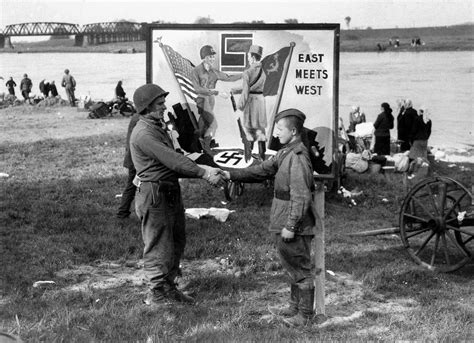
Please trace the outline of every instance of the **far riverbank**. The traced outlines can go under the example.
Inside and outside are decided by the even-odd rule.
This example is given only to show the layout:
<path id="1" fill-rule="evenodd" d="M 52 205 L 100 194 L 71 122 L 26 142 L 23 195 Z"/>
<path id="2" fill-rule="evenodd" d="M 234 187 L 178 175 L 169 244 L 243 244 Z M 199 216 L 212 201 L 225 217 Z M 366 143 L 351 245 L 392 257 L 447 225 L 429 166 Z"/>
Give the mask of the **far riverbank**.
<path id="1" fill-rule="evenodd" d="M 410 28 L 347 30 L 341 30 L 340 41 L 340 52 L 405 51 L 474 51 L 474 25 L 454 25 L 456 26 L 438 27 Z M 74 39 L 53 39 L 37 42 L 16 42 L 13 37 L 13 48 L 7 47 L 0 49 L 0 53 L 40 53 L 53 52 L 84 53 L 142 53 L 146 52 L 145 41 L 123 42 L 84 46 L 74 46 Z M 412 40 L 419 38 L 421 45 L 412 47 Z M 399 45 L 394 45 L 398 39 Z"/>

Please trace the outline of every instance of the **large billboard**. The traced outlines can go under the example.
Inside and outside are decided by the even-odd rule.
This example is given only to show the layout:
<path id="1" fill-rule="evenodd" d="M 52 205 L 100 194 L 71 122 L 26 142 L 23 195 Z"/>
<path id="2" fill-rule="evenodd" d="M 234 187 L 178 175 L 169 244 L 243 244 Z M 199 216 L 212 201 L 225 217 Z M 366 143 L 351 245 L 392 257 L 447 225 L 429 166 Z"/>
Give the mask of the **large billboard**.
<path id="1" fill-rule="evenodd" d="M 251 87 L 258 81 L 263 84 L 258 92 L 250 92 L 261 104 L 265 113 L 258 121 L 255 140 L 264 140 L 269 152 L 279 148 L 273 135 L 275 114 L 286 109 L 295 108 L 306 114 L 305 126 L 308 130 L 313 150 L 318 159 L 314 168 L 320 178 L 335 178 L 336 145 L 338 130 L 338 82 L 339 60 L 339 24 L 214 24 L 210 25 L 182 24 L 153 24 L 148 26 L 147 47 L 147 82 L 157 84 L 169 92 L 167 103 L 169 110 L 185 109 L 196 132 L 199 131 L 200 112 L 198 107 L 203 107 L 199 94 L 207 85 L 215 91 L 206 95 L 206 105 L 214 118 L 208 132 L 218 149 L 229 149 L 242 147 L 242 126 L 239 127 L 239 118 L 248 137 L 252 140 L 252 124 L 256 120 L 249 120 L 249 110 L 234 105 L 242 103 L 243 89 Z M 262 73 L 252 78 L 247 70 L 253 61 L 248 49 L 259 52 Z M 214 55 L 211 68 L 220 76 L 216 80 L 198 80 L 200 74 L 206 77 L 210 66 L 202 64 L 205 53 Z"/>

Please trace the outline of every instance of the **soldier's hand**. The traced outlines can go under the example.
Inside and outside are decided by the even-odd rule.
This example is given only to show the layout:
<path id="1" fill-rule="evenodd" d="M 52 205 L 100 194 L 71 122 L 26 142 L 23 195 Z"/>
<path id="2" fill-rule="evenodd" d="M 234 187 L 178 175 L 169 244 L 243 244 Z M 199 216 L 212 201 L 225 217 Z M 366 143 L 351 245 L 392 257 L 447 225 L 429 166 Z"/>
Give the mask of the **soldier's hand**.
<path id="1" fill-rule="evenodd" d="M 208 171 L 209 174 L 206 178 L 209 183 L 214 186 L 219 187 L 223 187 L 226 183 L 225 177 L 223 176 L 221 172 L 223 171 L 218 168 L 209 168 Z"/>
<path id="2" fill-rule="evenodd" d="M 283 228 L 281 231 L 281 236 L 283 241 L 286 242 L 290 242 L 294 239 L 295 233 L 286 229 L 287 228 Z"/>
<path id="3" fill-rule="evenodd" d="M 230 173 L 229 171 L 219 170 L 219 172 L 228 182 L 230 179 Z"/>

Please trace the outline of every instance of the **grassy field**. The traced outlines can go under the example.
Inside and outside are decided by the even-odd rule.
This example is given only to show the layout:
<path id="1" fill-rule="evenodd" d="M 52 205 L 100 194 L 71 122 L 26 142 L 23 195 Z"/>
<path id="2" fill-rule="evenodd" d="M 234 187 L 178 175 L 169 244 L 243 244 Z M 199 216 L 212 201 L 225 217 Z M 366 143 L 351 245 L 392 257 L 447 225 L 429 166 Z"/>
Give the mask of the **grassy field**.
<path id="1" fill-rule="evenodd" d="M 286 301 L 289 290 L 269 235 L 266 229 L 273 190 L 261 184 L 247 184 L 243 196 L 225 206 L 223 192 L 210 187 L 202 180 L 182 180 L 185 207 L 226 207 L 235 211 L 224 224 L 213 219 L 187 220 L 188 240 L 179 287 L 195 295 L 197 302 L 195 306 L 178 305 L 157 311 L 142 304 L 146 290 L 140 261 L 142 245 L 137 217 L 123 221 L 114 218 L 127 171 L 121 166 L 128 118 L 119 117 L 96 120 L 86 119 L 86 113 L 69 108 L 35 108 L 27 105 L 0 110 L 0 172 L 10 175 L 0 179 L 1 275 L 0 330 L 33 342 L 148 342 L 169 341 L 218 342 L 307 341 L 398 341 L 474 341 L 474 263 L 469 264 L 451 274 L 435 274 L 416 265 L 409 257 L 398 236 L 350 237 L 348 233 L 396 226 L 398 210 L 405 194 L 398 175 L 388 179 L 381 175 L 349 174 L 344 184 L 346 188 L 364 190 L 356 206 L 351 207 L 335 194 L 326 194 L 326 267 L 334 275 L 326 274 L 326 311 L 329 318 L 328 323 L 297 329 L 287 328 L 281 320 L 269 314 L 266 307 Z M 466 165 L 470 170 L 436 163 L 435 172 L 468 183 L 474 165 Z M 32 287 L 36 281 L 54 281 L 54 284 Z"/>
<path id="2" fill-rule="evenodd" d="M 367 29 L 341 30 L 340 43 L 340 51 L 345 52 L 353 52 L 378 51 L 377 43 L 388 51 L 448 51 L 465 50 L 470 51 L 474 50 L 474 25 L 455 25 L 457 26 L 439 27 L 405 28 L 389 29 Z M 63 52 L 116 52 L 120 50 L 125 51 L 134 49 L 137 52 L 146 52 L 145 41 L 111 43 L 98 45 L 92 45 L 85 47 L 78 47 L 74 46 L 74 39 L 55 39 L 40 42 L 30 43 L 22 42 L 14 43 L 14 49 L 7 47 L 0 49 L 0 53 Z M 425 43 L 421 46 L 413 47 L 410 46 L 412 39 L 418 37 Z M 396 48 L 389 45 L 389 39 L 397 37 L 400 42 L 400 46 Z"/>

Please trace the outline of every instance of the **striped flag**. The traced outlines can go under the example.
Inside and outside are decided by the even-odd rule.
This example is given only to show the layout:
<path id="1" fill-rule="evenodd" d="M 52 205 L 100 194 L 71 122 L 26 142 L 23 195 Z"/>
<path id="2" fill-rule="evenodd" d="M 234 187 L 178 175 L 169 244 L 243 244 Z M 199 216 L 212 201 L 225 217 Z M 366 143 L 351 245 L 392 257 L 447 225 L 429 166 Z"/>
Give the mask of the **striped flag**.
<path id="1" fill-rule="evenodd" d="M 183 57 L 169 46 L 167 45 L 163 45 L 162 48 L 168 59 L 173 72 L 180 87 L 187 100 L 195 101 L 197 95 L 194 88 L 192 81 L 192 72 L 195 66 L 187 59 Z"/>

